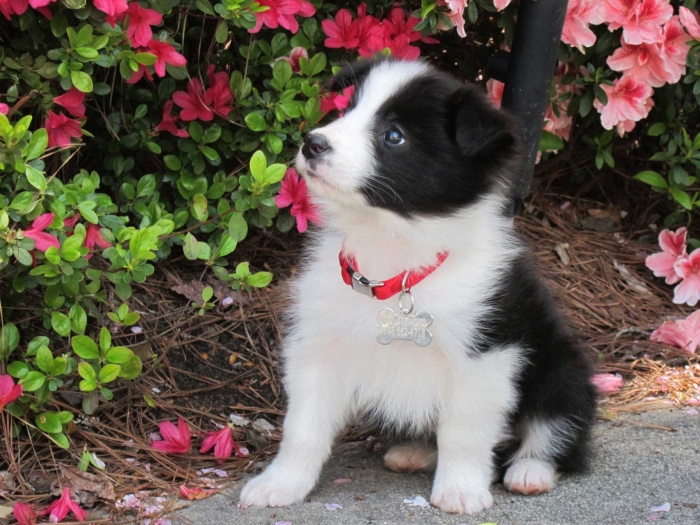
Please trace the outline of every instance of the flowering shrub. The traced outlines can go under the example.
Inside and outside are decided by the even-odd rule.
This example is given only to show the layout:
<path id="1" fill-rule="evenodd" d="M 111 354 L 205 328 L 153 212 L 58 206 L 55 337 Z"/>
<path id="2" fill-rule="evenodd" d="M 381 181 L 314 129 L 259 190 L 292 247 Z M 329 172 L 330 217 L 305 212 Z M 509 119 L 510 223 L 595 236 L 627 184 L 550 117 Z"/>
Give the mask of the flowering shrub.
<path id="1" fill-rule="evenodd" d="M 327 94 L 322 87 L 335 68 L 357 58 L 382 53 L 410 60 L 440 50 L 438 38 L 481 36 L 474 64 L 457 61 L 462 77 L 480 79 L 486 56 L 511 44 L 518 5 L 507 0 L 424 0 L 420 3 L 403 2 L 346 3 L 342 8 L 316 0 L 196 0 L 188 4 L 175 0 L 0 0 L 3 29 L 0 78 L 0 261 L 2 394 L 15 423 L 66 448 L 72 413 L 55 409 L 53 392 L 75 389 L 83 394 L 82 409 L 89 414 L 112 398 L 115 383 L 136 380 L 145 364 L 127 348 L 112 345 L 110 333 L 138 327 L 139 315 L 128 308 L 133 283 L 145 283 L 159 262 L 180 253 L 236 290 L 267 286 L 274 276 L 238 258 L 236 249 L 252 228 L 303 231 L 322 220 L 297 172 L 287 167 L 306 131 L 347 109 L 354 88 Z M 667 195 L 686 213 L 697 206 L 694 171 L 700 166 L 700 139 L 696 107 L 700 93 L 700 26 L 693 1 L 647 0 L 570 0 L 541 148 L 543 152 L 559 150 L 569 141 L 579 140 L 591 147 L 590 159 L 600 169 L 615 166 L 615 155 L 646 145 L 658 169 L 642 171 L 637 177 Z M 696 261 L 692 254 L 671 272 L 668 260 L 659 261 L 661 276 L 693 284 Z M 206 287 L 197 306 L 201 313 L 213 306 L 211 287 Z M 497 103 L 503 86 L 492 80 L 486 86 Z M 678 300 L 697 301 L 693 291 L 682 288 Z M 684 216 L 675 212 L 668 220 L 679 222 Z M 219 436 L 226 447 L 226 431 Z"/>

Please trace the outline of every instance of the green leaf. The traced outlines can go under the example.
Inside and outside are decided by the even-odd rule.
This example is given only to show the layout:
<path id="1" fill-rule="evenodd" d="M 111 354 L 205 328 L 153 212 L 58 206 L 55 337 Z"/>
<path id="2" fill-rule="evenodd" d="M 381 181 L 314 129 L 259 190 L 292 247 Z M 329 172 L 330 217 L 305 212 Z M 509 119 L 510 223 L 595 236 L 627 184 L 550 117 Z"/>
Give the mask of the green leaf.
<path id="1" fill-rule="evenodd" d="M 256 151 L 252 157 L 250 161 L 250 166 L 251 174 L 254 180 L 260 183 L 264 182 L 265 176 L 265 172 L 267 168 L 267 161 L 263 152 L 261 151 Z"/>
<path id="2" fill-rule="evenodd" d="M 103 353 L 108 351 L 111 345 L 111 333 L 106 327 L 102 327 L 100 331 L 99 338 L 99 345 L 102 352 Z"/>
<path id="3" fill-rule="evenodd" d="M 13 323 L 7 323 L 2 327 L 0 329 L 0 357 L 7 357 L 18 345 L 20 340 L 19 331 Z"/>
<path id="4" fill-rule="evenodd" d="M 88 59 L 93 59 L 98 58 L 99 54 L 97 50 L 91 47 L 82 46 L 76 48 L 75 51 L 81 56 Z"/>
<path id="5" fill-rule="evenodd" d="M 547 131 L 543 130 L 540 140 L 539 147 L 539 151 L 543 152 L 553 150 L 561 150 L 564 146 L 564 142 L 562 138 L 554 134 Z"/>
<path id="6" fill-rule="evenodd" d="M 236 249 L 237 243 L 229 234 L 224 234 L 221 240 L 218 252 L 218 256 L 223 257 L 227 256 L 231 253 Z"/>
<path id="7" fill-rule="evenodd" d="M 40 128 L 32 133 L 32 136 L 28 145 L 25 158 L 25 161 L 29 161 L 37 158 L 43 154 L 48 144 L 48 134 L 46 128 Z"/>
<path id="8" fill-rule="evenodd" d="M 142 65 L 149 66 L 154 65 L 157 60 L 157 56 L 153 54 L 149 53 L 136 53 L 133 58 L 137 63 Z"/>
<path id="9" fill-rule="evenodd" d="M 70 443 L 67 437 L 64 433 L 61 432 L 57 433 L 52 433 L 47 436 L 53 441 L 60 447 L 66 450 L 70 448 Z"/>
<path id="10" fill-rule="evenodd" d="M 106 354 L 105 358 L 109 363 L 120 364 L 126 363 L 134 355 L 132 351 L 127 348 L 122 346 L 118 346 L 110 349 Z"/>
<path id="11" fill-rule="evenodd" d="M 142 364 L 141 360 L 138 355 L 133 355 L 127 362 L 121 365 L 120 377 L 129 380 L 134 379 L 139 376 L 142 370 Z"/>
<path id="12" fill-rule="evenodd" d="M 228 38 L 229 32 L 229 28 L 226 20 L 221 20 L 215 32 L 215 39 L 217 43 L 221 44 L 225 43 Z"/>
<path id="13" fill-rule="evenodd" d="M 274 164 L 266 168 L 264 175 L 264 180 L 265 184 L 269 185 L 274 184 L 282 180 L 285 174 L 286 170 L 286 166 L 283 164 Z"/>
<path id="14" fill-rule="evenodd" d="M 249 276 L 247 279 L 248 284 L 252 286 L 257 288 L 261 288 L 267 286 L 272 281 L 273 275 L 271 272 L 262 271 Z"/>
<path id="15" fill-rule="evenodd" d="M 99 358 L 99 353 L 97 345 L 90 337 L 82 335 L 72 337 L 72 347 L 74 352 L 80 357 L 84 359 L 95 359 Z"/>
<path id="16" fill-rule="evenodd" d="M 50 373 L 53 363 L 54 359 L 52 354 L 48 347 L 42 345 L 37 352 L 36 359 L 36 365 L 41 371 L 46 373 Z"/>
<path id="17" fill-rule="evenodd" d="M 172 171 L 180 171 L 182 168 L 182 164 L 178 156 L 172 155 L 166 155 L 163 160 L 167 168 Z"/>
<path id="18" fill-rule="evenodd" d="M 196 239 L 189 231 L 185 237 L 183 248 L 184 253 L 185 257 L 189 260 L 196 260 L 198 255 L 198 248 Z"/>
<path id="19" fill-rule="evenodd" d="M 71 327 L 73 331 L 79 334 L 84 334 L 87 324 L 87 315 L 85 310 L 80 304 L 76 303 L 70 308 L 69 314 L 69 318 L 71 322 Z"/>
<path id="20" fill-rule="evenodd" d="M 263 131 L 267 128 L 267 124 L 263 116 L 259 113 L 254 112 L 247 115 L 244 120 L 245 120 L 246 124 L 251 130 L 259 132 Z"/>
<path id="21" fill-rule="evenodd" d="M 94 368 L 88 363 L 83 361 L 78 364 L 78 372 L 81 377 L 86 380 L 96 380 L 96 374 Z"/>
<path id="22" fill-rule="evenodd" d="M 54 413 L 47 412 L 43 412 L 35 417 L 35 422 L 38 428 L 45 432 L 50 433 L 58 433 L 62 431 L 62 424 L 58 414 Z"/>
<path id="23" fill-rule="evenodd" d="M 26 376 L 29 371 L 29 368 L 27 364 L 21 361 L 15 361 L 7 365 L 7 373 L 15 378 L 20 379 Z"/>
<path id="24" fill-rule="evenodd" d="M 93 84 L 92 79 L 87 73 L 80 71 L 71 71 L 70 75 L 73 85 L 80 91 L 87 93 L 91 92 L 93 88 Z"/>
<path id="25" fill-rule="evenodd" d="M 229 221 L 229 229 L 228 227 L 229 234 L 234 240 L 238 242 L 242 241 L 246 237 L 248 230 L 248 225 L 241 212 L 233 212 Z"/>
<path id="26" fill-rule="evenodd" d="M 283 88 L 291 78 L 292 74 L 292 68 L 289 62 L 285 60 L 278 60 L 273 67 L 273 77 L 279 84 L 279 86 Z"/>
<path id="27" fill-rule="evenodd" d="M 20 382 L 23 386 L 24 391 L 28 392 L 32 392 L 37 390 L 43 386 L 47 377 L 43 373 L 36 371 L 29 371 L 26 375 Z"/>
<path id="28" fill-rule="evenodd" d="M 198 143 L 203 143 L 203 139 L 204 133 L 202 126 L 197 121 L 192 121 L 189 125 L 189 132 L 191 139 Z"/>
<path id="29" fill-rule="evenodd" d="M 34 187 L 43 192 L 46 190 L 46 180 L 42 172 L 38 170 L 27 164 L 25 167 L 25 174 L 29 183 Z"/>
<path id="30" fill-rule="evenodd" d="M 155 175 L 149 174 L 140 178 L 137 184 L 137 197 L 141 197 L 150 195 L 156 188 L 156 184 Z"/>
<path id="31" fill-rule="evenodd" d="M 655 171 L 648 170 L 638 173 L 635 177 L 636 179 L 646 183 L 654 187 L 668 189 L 668 184 L 664 177 Z"/>
<path id="32" fill-rule="evenodd" d="M 53 377 L 57 377 L 63 374 L 66 370 L 68 366 L 68 361 L 65 357 L 60 357 L 54 358 L 50 372 Z"/>
<path id="33" fill-rule="evenodd" d="M 647 135 L 652 136 L 659 136 L 665 132 L 667 127 L 665 123 L 661 122 L 657 122 L 651 126 L 647 132 Z"/>
<path id="34" fill-rule="evenodd" d="M 670 192 L 674 199 L 685 208 L 688 210 L 692 210 L 693 204 L 691 198 L 686 192 L 681 189 L 677 187 L 671 187 Z"/>
<path id="35" fill-rule="evenodd" d="M 203 221 L 207 220 L 208 215 L 207 200 L 206 196 L 200 194 L 194 195 L 192 209 L 193 214 L 198 220 Z"/>
<path id="36" fill-rule="evenodd" d="M 110 402 L 113 398 L 113 392 L 109 389 L 105 387 L 100 387 L 100 392 L 105 400 Z"/>
<path id="37" fill-rule="evenodd" d="M 64 337 L 68 337 L 70 333 L 71 329 L 71 324 L 69 318 L 64 314 L 60 312 L 53 311 L 51 314 L 51 324 L 54 330 L 60 335 Z"/>
<path id="38" fill-rule="evenodd" d="M 113 381 L 118 377 L 121 370 L 121 366 L 117 364 L 110 364 L 112 363 L 106 365 L 100 370 L 99 377 L 100 382 L 104 384 L 109 383 Z"/>

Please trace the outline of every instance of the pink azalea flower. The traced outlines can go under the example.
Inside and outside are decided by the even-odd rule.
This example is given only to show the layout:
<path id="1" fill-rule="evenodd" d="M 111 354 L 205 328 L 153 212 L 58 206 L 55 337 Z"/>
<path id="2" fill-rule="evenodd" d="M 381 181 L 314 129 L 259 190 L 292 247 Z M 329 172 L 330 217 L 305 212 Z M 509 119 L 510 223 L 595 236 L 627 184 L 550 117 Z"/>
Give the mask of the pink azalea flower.
<path id="1" fill-rule="evenodd" d="M 673 16 L 673 8 L 670 4 L 670 0 L 602 0 L 600 4 L 600 15 L 604 21 L 608 23 L 608 30 L 613 31 L 621 27 L 623 28 L 623 35 L 627 43 L 637 45 L 643 43 L 650 43 L 659 42 L 662 38 L 662 26 Z"/>
<path id="2" fill-rule="evenodd" d="M 566 43 L 575 47 L 583 53 L 585 52 L 584 48 L 595 45 L 596 38 L 595 34 L 589 27 L 590 23 L 596 24 L 602 22 L 599 15 L 599 10 L 600 0 L 569 0 L 561 40 Z"/>
<path id="3" fill-rule="evenodd" d="M 185 138 L 190 136 L 186 129 L 179 129 L 176 125 L 179 119 L 178 117 L 171 114 L 173 103 L 173 101 L 167 101 L 164 106 L 163 111 L 163 120 L 156 127 L 156 131 L 166 131 L 178 137 Z"/>
<path id="4" fill-rule="evenodd" d="M 67 118 L 65 115 L 59 114 L 49 111 L 44 126 L 47 130 L 48 138 L 48 147 L 58 146 L 62 148 L 71 145 L 71 138 L 78 138 L 82 136 L 82 131 L 80 127 L 80 122 L 76 120 Z"/>
<path id="5" fill-rule="evenodd" d="M 468 0 L 444 0 L 444 3 L 449 7 L 450 11 L 447 15 L 450 20 L 457 30 L 459 36 L 463 38 L 466 37 L 465 26 L 464 11 L 467 6 Z M 495 1 L 496 7 L 500 10 L 505 8 L 511 0 L 507 0 L 501 9 Z M 502 4 L 503 0 L 500 0 Z"/>
<path id="6" fill-rule="evenodd" d="M 184 121 L 190 121 L 198 119 L 204 121 L 211 121 L 214 117 L 214 112 L 210 107 L 200 79 L 192 78 L 188 83 L 187 88 L 187 92 L 180 91 L 173 93 L 173 99 L 174 103 L 181 107 L 180 118 Z"/>
<path id="7" fill-rule="evenodd" d="M 0 114 L 7 115 L 9 111 L 9 107 L 8 105 L 4 103 L 0 103 Z"/>
<path id="8" fill-rule="evenodd" d="M 71 499 L 70 491 L 69 487 L 65 487 L 60 498 L 49 505 L 45 510 L 40 513 L 42 515 L 50 515 L 50 523 L 60 523 L 71 511 L 78 521 L 85 521 L 87 514 L 80 506 Z"/>
<path id="9" fill-rule="evenodd" d="M 621 137 L 625 131 L 631 131 L 637 121 L 646 118 L 653 105 L 652 97 L 653 91 L 649 85 L 630 76 L 623 76 L 623 78 L 615 80 L 613 85 L 600 85 L 608 97 L 608 103 L 604 106 L 596 99 L 593 104 L 601 115 L 601 123 L 605 129 L 612 129 L 616 127 Z"/>
<path id="10" fill-rule="evenodd" d="M 332 93 L 326 96 L 321 99 L 321 111 L 325 114 L 332 111 L 337 110 L 341 111 L 341 117 L 343 111 L 348 107 L 356 86 L 349 86 L 342 91 L 342 93 Z"/>
<path id="11" fill-rule="evenodd" d="M 386 36 L 386 32 L 385 28 L 377 18 L 364 14 L 360 15 L 360 12 L 365 12 L 358 9 L 358 18 L 353 23 L 357 29 L 357 36 L 359 43 L 358 52 L 361 57 L 370 57 L 375 53 L 383 49 Z"/>
<path id="12" fill-rule="evenodd" d="M 607 64 L 614 70 L 623 72 L 627 75 L 633 76 L 639 81 L 648 83 L 651 87 L 660 87 L 667 83 L 676 84 L 685 73 L 686 67 L 686 58 L 690 48 L 687 44 L 689 37 L 683 30 L 678 17 L 673 17 L 663 28 L 663 40 L 658 43 L 634 45 L 627 44 L 623 36 L 621 40 L 622 47 L 617 49 L 607 60 Z"/>
<path id="13" fill-rule="evenodd" d="M 17 521 L 17 525 L 37 525 L 37 515 L 33 507 L 21 502 L 19 502 L 14 505 L 13 509 L 13 513 Z"/>
<path id="14" fill-rule="evenodd" d="M 141 7 L 137 1 L 131 1 L 128 6 L 129 23 L 127 31 L 127 36 L 131 42 L 132 46 L 137 47 L 146 46 L 151 40 L 153 36 L 151 26 L 162 24 L 162 14 L 154 10 Z"/>
<path id="15" fill-rule="evenodd" d="M 279 194 L 275 198 L 275 203 L 280 208 L 284 208 L 291 205 L 290 213 L 292 217 L 296 217 L 296 222 L 297 228 L 300 233 L 304 233 L 308 227 L 308 222 L 315 224 L 320 224 L 320 215 L 318 210 L 311 200 L 305 180 L 299 176 L 298 172 L 293 168 L 289 168 L 285 174 Z"/>
<path id="16" fill-rule="evenodd" d="M 44 252 L 51 247 L 59 248 L 60 244 L 57 238 L 43 231 L 54 221 L 54 213 L 46 213 L 48 214 L 43 214 L 36 218 L 29 229 L 24 230 L 24 236 L 33 239 L 35 244 L 35 249 Z"/>
<path id="17" fill-rule="evenodd" d="M 592 383 L 600 395 L 607 395 L 618 391 L 624 383 L 623 378 L 618 374 L 595 374 L 592 378 Z"/>
<path id="18" fill-rule="evenodd" d="M 288 62 L 292 68 L 292 72 L 297 73 L 300 71 L 300 58 L 304 58 L 308 60 L 309 57 L 308 52 L 304 47 L 296 47 L 291 50 L 289 57 L 281 57 L 275 60 L 273 64 L 280 60 L 284 60 Z"/>
<path id="19" fill-rule="evenodd" d="M 118 16 L 126 13 L 129 8 L 126 0 L 94 0 L 93 4 L 95 8 L 103 12 L 107 15 L 106 20 L 113 28 Z"/>
<path id="20" fill-rule="evenodd" d="M 153 76 L 150 70 L 150 67 L 142 64 L 138 64 L 138 70 L 132 74 L 131 78 L 127 79 L 126 82 L 128 84 L 134 84 L 141 80 L 145 76 L 149 81 L 153 81 Z"/>
<path id="21" fill-rule="evenodd" d="M 675 233 L 665 229 L 659 234 L 659 242 L 662 252 L 656 253 L 647 257 L 645 263 L 648 268 L 653 271 L 655 277 L 664 277 L 666 283 L 672 285 L 678 283 L 681 279 L 680 275 L 676 273 L 675 264 L 680 258 L 684 258 L 687 254 L 687 231 L 685 227 L 681 227 Z"/>
<path id="22" fill-rule="evenodd" d="M 20 15 L 24 14 L 27 10 L 28 6 L 28 0 L 0 0 L 0 11 L 7 20 L 10 20 L 13 14 Z"/>
<path id="23" fill-rule="evenodd" d="M 232 451 L 236 449 L 236 456 L 241 457 L 247 455 L 241 447 L 237 445 L 232 436 L 232 432 L 231 427 L 227 426 L 216 432 L 208 432 L 200 448 L 200 453 L 206 453 L 214 446 L 214 456 L 217 458 L 223 459 L 231 457 Z"/>
<path id="24" fill-rule="evenodd" d="M 503 95 L 505 84 L 501 82 L 494 79 L 489 79 L 486 84 L 487 91 L 488 97 L 491 101 L 496 107 L 500 107 Z"/>
<path id="25" fill-rule="evenodd" d="M 18 399 L 22 394 L 23 386 L 19 384 L 15 384 L 13 379 L 10 375 L 4 374 L 6 375 L 0 375 L 0 413 L 6 405 L 11 403 Z"/>
<path id="26" fill-rule="evenodd" d="M 84 104 L 85 94 L 76 88 L 71 86 L 71 89 L 62 95 L 53 98 L 53 102 L 60 105 L 66 109 L 70 115 L 80 118 L 85 118 L 85 106 Z"/>
<path id="27" fill-rule="evenodd" d="M 164 439 L 152 442 L 151 446 L 155 449 L 165 453 L 182 454 L 189 453 L 191 445 L 191 436 L 189 427 L 183 418 L 179 417 L 177 427 L 172 423 L 168 421 L 161 422 L 159 426 L 160 432 Z"/>
<path id="28" fill-rule="evenodd" d="M 351 12 L 346 9 L 341 9 L 337 12 L 334 20 L 328 19 L 322 21 L 322 26 L 323 30 L 328 37 L 324 41 L 324 45 L 329 48 L 337 48 L 354 49 L 359 47 L 358 26 L 353 24 Z"/>
<path id="29" fill-rule="evenodd" d="M 103 250 L 113 245 L 109 242 L 102 236 L 100 227 L 98 225 L 88 224 L 86 232 L 86 236 L 84 245 L 92 252 L 95 246 L 96 245 Z"/>
<path id="30" fill-rule="evenodd" d="M 154 69 L 157 75 L 161 77 L 164 77 L 166 73 L 166 64 L 178 67 L 184 66 L 187 62 L 184 56 L 177 52 L 171 45 L 166 42 L 162 42 L 158 40 L 151 40 L 148 43 L 148 52 L 156 56 L 157 58 L 154 64 Z"/>
<path id="31" fill-rule="evenodd" d="M 409 45 L 410 41 L 408 36 L 401 34 L 392 39 L 386 43 L 386 47 L 388 47 L 394 57 L 406 60 L 416 60 L 420 55 L 420 49 L 414 46 Z"/>
<path id="32" fill-rule="evenodd" d="M 700 299 L 700 247 L 692 252 L 686 257 L 679 258 L 674 264 L 675 272 L 684 280 L 675 287 L 673 302 L 676 304 L 686 304 L 690 306 L 695 306 Z"/>
<path id="33" fill-rule="evenodd" d="M 700 40 L 700 17 L 697 12 L 694 12 L 689 9 L 685 7 L 681 6 L 679 9 L 679 14 L 680 20 L 686 30 L 694 40 Z"/>
<path id="34" fill-rule="evenodd" d="M 685 319 L 664 322 L 661 326 L 652 333 L 650 339 L 653 341 L 670 345 L 683 349 L 694 354 L 700 344 L 700 310 L 690 315 Z"/>
<path id="35" fill-rule="evenodd" d="M 280 25 L 294 33 L 298 32 L 299 24 L 295 17 L 297 14 L 307 18 L 314 15 L 316 11 L 314 5 L 305 0 L 257 0 L 261 6 L 268 7 L 266 11 L 255 13 L 256 19 L 256 25 L 253 29 L 249 30 L 250 34 L 259 32 L 263 25 L 272 29 L 276 28 Z"/>
<path id="36" fill-rule="evenodd" d="M 511 2 L 511 0 L 494 0 L 494 5 L 498 11 L 501 11 L 505 9 Z"/>
<path id="37" fill-rule="evenodd" d="M 554 96 L 547 109 L 545 116 L 545 125 L 543 129 L 560 137 L 565 140 L 569 140 L 572 128 L 573 119 L 567 112 L 570 99 L 563 100 L 559 100 L 565 93 L 575 93 L 575 86 L 573 83 L 565 84 L 561 80 L 566 73 L 568 68 L 566 64 L 560 63 L 557 68 L 557 72 L 554 78 L 555 82 L 555 91 Z M 557 108 L 555 112 L 555 104 Z"/>
<path id="38" fill-rule="evenodd" d="M 222 117 L 227 119 L 229 114 L 232 110 L 230 105 L 233 98 L 233 94 L 230 88 L 229 75 L 225 72 L 214 72 L 214 65 L 210 65 L 208 71 L 208 78 L 210 87 L 205 91 L 205 98 L 210 107 L 214 112 Z"/>
<path id="39" fill-rule="evenodd" d="M 421 20 L 410 15 L 407 19 L 404 9 L 396 6 L 389 14 L 389 17 L 383 21 L 383 25 L 385 26 L 390 37 L 395 37 L 402 34 L 407 36 L 410 42 L 421 40 L 422 36 L 420 32 L 414 30 L 415 27 Z M 453 3 L 463 4 L 465 2 L 458 0 L 456 2 L 453 0 L 448 0 L 448 4 Z"/>

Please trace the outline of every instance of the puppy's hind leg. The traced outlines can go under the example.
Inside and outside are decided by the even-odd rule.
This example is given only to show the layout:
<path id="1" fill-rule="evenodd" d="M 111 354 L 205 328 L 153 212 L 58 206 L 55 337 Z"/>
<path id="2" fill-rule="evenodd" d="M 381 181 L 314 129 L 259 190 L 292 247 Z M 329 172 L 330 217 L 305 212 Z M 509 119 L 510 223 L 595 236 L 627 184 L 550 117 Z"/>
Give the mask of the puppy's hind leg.
<path id="1" fill-rule="evenodd" d="M 437 450 L 435 446 L 426 443 L 414 442 L 408 442 L 391 447 L 385 455 L 384 460 L 385 466 L 389 469 L 396 472 L 430 472 L 435 470 L 437 463 Z"/>

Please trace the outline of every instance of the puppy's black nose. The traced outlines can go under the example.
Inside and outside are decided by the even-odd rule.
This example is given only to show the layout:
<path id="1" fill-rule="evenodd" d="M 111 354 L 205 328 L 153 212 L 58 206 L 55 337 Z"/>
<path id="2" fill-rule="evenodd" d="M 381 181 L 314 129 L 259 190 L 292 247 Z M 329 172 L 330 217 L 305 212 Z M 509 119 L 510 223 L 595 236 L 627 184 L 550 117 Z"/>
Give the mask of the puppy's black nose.
<path id="1" fill-rule="evenodd" d="M 304 143 L 302 150 L 303 155 L 308 159 L 317 158 L 321 156 L 330 148 L 330 144 L 328 142 L 323 136 L 311 133 L 304 136 Z"/>

